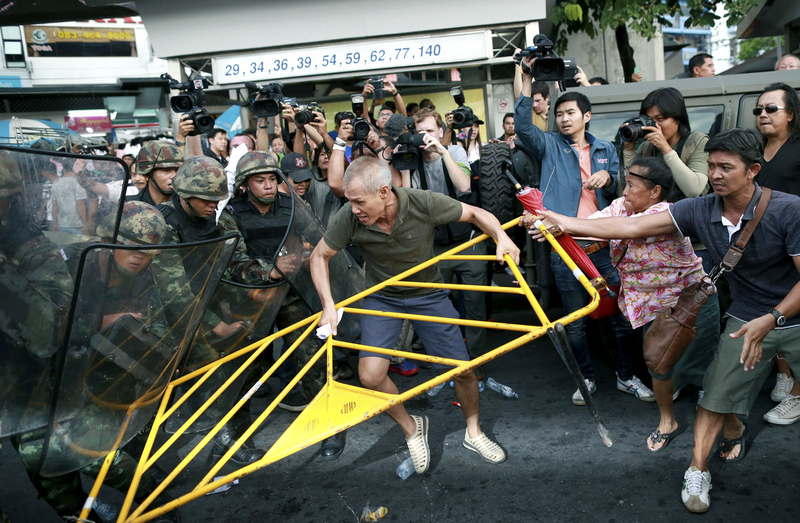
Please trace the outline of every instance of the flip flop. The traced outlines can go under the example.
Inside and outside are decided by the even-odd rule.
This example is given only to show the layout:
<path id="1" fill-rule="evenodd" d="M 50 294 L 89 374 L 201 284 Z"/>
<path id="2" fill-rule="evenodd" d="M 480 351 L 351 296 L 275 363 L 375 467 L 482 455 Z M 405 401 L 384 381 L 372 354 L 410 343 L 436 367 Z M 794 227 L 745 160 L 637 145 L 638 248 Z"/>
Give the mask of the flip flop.
<path id="1" fill-rule="evenodd" d="M 665 449 L 674 438 L 683 433 L 686 429 L 685 425 L 679 424 L 678 428 L 673 431 L 673 432 L 666 434 L 661 433 L 661 431 L 657 429 L 650 435 L 654 444 L 661 442 L 664 444 L 659 448 L 654 450 L 647 447 L 649 451 L 654 453 Z"/>
<path id="2" fill-rule="evenodd" d="M 721 456 L 722 461 L 730 463 L 740 461 L 745 457 L 746 451 L 746 439 L 749 432 L 749 428 L 747 424 L 743 422 L 744 430 L 741 436 L 730 440 L 723 437 L 719 445 L 719 453 L 729 453 L 737 445 L 741 445 L 740 453 L 734 459 L 727 459 Z"/>

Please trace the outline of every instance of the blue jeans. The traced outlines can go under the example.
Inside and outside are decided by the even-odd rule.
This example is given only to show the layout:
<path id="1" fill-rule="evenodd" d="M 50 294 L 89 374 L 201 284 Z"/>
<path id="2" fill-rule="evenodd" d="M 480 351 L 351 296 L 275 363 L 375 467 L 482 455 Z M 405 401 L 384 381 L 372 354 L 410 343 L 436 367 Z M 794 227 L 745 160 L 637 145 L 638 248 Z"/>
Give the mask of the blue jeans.
<path id="1" fill-rule="evenodd" d="M 588 304 L 590 299 L 589 295 L 580 283 L 573 275 L 570 269 L 557 253 L 553 252 L 551 256 L 551 265 L 557 288 L 562 298 L 565 315 L 575 312 Z M 620 312 L 611 318 L 615 333 L 617 349 L 616 354 L 616 371 L 622 381 L 633 377 L 634 358 L 636 353 L 631 325 Z M 593 369 L 585 329 L 585 317 L 566 325 L 566 332 L 571 347 L 583 375 L 587 379 L 594 379 Z M 605 248 L 588 255 L 600 274 L 604 275 L 613 269 L 609 249 Z M 618 285 L 620 281 L 617 271 L 613 270 L 608 279 L 608 283 Z"/>

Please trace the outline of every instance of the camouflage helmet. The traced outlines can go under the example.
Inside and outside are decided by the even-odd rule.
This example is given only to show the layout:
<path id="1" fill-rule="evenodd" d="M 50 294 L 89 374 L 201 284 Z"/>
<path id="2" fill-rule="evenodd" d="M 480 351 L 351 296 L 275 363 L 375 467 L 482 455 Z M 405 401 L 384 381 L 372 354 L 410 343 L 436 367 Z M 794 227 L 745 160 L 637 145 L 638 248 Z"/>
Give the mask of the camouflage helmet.
<path id="1" fill-rule="evenodd" d="M 184 162 L 184 156 L 180 149 L 172 143 L 161 140 L 151 140 L 144 143 L 138 154 L 134 167 L 133 173 L 148 176 L 156 169 L 166 169 L 179 168 Z"/>
<path id="2" fill-rule="evenodd" d="M 166 235 L 166 222 L 161 212 L 148 203 L 139 201 L 126 201 L 123 207 L 117 238 L 118 242 L 125 245 L 157 245 L 163 243 Z M 111 212 L 102 219 L 97 229 L 97 234 L 102 237 L 112 238 L 116 216 L 116 212 Z"/>
<path id="3" fill-rule="evenodd" d="M 0 151 L 0 198 L 6 198 L 22 192 L 23 188 L 23 183 L 21 174 L 18 165 L 11 155 L 6 152 Z"/>
<path id="4" fill-rule="evenodd" d="M 258 151 L 252 151 L 244 154 L 238 162 L 236 170 L 235 186 L 238 187 L 245 183 L 248 177 L 252 176 L 259 173 L 270 172 L 281 173 L 277 163 L 270 153 Z"/>
<path id="5" fill-rule="evenodd" d="M 222 201 L 229 197 L 227 176 L 221 164 L 212 158 L 204 156 L 197 156 L 188 160 L 178 171 L 172 181 L 174 192 L 184 199 L 195 197 L 210 201 Z"/>

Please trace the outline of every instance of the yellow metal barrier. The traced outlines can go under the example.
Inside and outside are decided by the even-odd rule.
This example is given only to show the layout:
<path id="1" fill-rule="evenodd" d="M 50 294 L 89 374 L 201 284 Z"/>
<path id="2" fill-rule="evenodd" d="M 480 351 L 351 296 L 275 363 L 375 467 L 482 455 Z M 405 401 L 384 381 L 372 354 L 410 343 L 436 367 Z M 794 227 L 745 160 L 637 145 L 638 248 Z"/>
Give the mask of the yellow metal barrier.
<path id="1" fill-rule="evenodd" d="M 562 258 L 591 297 L 590 303 L 585 307 L 554 321 L 549 320 L 517 267 L 509 257 L 505 259 L 517 280 L 520 287 L 504 287 L 451 284 L 435 284 L 404 281 L 410 276 L 425 268 L 444 260 L 496 260 L 492 255 L 457 255 L 462 251 L 490 237 L 482 235 L 337 304 L 346 314 L 364 314 L 521 332 L 520 336 L 473 360 L 462 361 L 338 341 L 331 337 L 247 429 L 231 448 L 217 461 L 191 491 L 159 507 L 150 508 L 154 501 L 207 446 L 210 441 L 238 410 L 246 406 L 251 397 L 292 353 L 305 337 L 312 335 L 319 321 L 319 313 L 171 382 L 162 397 L 133 480 L 120 513 L 118 522 L 145 522 L 202 496 L 226 484 L 251 473 L 383 412 L 434 387 L 547 334 L 552 337 L 557 324 L 566 325 L 592 312 L 600 304 L 598 291 L 541 223 L 536 223 L 556 253 Z M 422 316 L 411 314 L 381 312 L 350 307 L 353 303 L 388 286 L 402 286 L 518 294 L 525 296 L 541 325 L 527 325 Z M 296 329 L 305 329 L 301 336 L 168 475 L 166 479 L 134 510 L 133 498 L 143 475 L 168 451 L 184 432 L 256 359 L 275 340 Z M 435 362 L 454 368 L 407 391 L 394 395 L 337 382 L 333 378 L 333 347 L 351 350 L 363 350 L 421 361 Z M 284 398 L 321 357 L 325 357 L 327 381 L 320 392 L 300 414 L 260 460 L 214 480 L 215 476 L 247 439 L 251 437 Z M 160 447 L 155 447 L 156 434 L 169 417 L 225 362 L 246 358 L 238 370 Z M 98 492 L 116 451 L 107 456 L 90 496 L 90 502 Z M 182 397 L 169 407 L 177 386 L 194 378 L 200 378 Z M 601 422 L 596 418 L 605 444 L 611 446 L 611 441 Z M 503 229 L 517 226 L 519 218 L 504 224 Z M 87 518 L 91 503 L 87 503 L 80 518 Z"/>

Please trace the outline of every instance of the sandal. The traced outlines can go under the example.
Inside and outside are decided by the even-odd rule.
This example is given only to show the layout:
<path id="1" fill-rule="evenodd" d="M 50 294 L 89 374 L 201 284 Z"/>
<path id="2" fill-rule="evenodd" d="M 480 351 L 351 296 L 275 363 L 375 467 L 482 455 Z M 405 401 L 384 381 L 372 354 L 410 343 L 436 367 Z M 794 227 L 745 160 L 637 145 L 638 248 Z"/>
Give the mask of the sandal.
<path id="1" fill-rule="evenodd" d="M 430 450 L 428 442 L 428 420 L 427 416 L 418 416 L 412 415 L 411 417 L 414 421 L 416 425 L 415 433 L 411 437 L 406 439 L 407 445 L 414 464 L 415 470 L 418 474 L 423 474 L 429 469 L 430 455 Z"/>
<path id="2" fill-rule="evenodd" d="M 657 444 L 663 442 L 663 445 L 659 448 L 654 450 L 647 447 L 650 452 L 658 452 L 665 449 L 674 438 L 681 434 L 686 430 L 685 426 L 679 424 L 678 428 L 672 432 L 667 434 L 661 433 L 661 431 L 657 429 L 649 436 L 652 440 L 653 444 Z"/>
<path id="3" fill-rule="evenodd" d="M 486 461 L 492 463 L 502 463 L 506 458 L 505 451 L 496 443 L 487 437 L 483 432 L 476 438 L 471 438 L 467 429 L 463 443 L 464 447 L 477 453 Z"/>
<path id="4" fill-rule="evenodd" d="M 746 451 L 746 438 L 750 429 L 747 424 L 743 422 L 744 430 L 741 436 L 730 440 L 723 437 L 719 445 L 720 458 L 726 462 L 733 462 L 740 461 L 745 457 Z M 736 445 L 741 445 L 740 453 L 735 458 L 727 459 L 720 454 L 726 454 L 732 451 Z"/>

